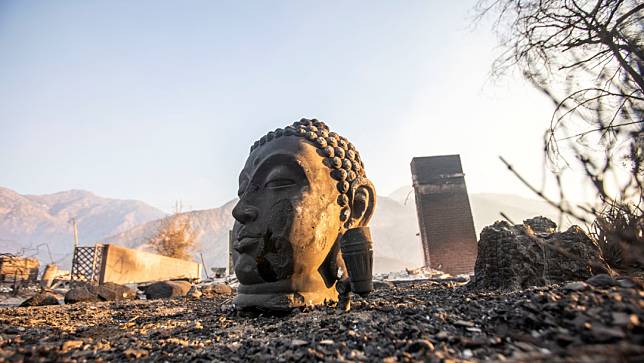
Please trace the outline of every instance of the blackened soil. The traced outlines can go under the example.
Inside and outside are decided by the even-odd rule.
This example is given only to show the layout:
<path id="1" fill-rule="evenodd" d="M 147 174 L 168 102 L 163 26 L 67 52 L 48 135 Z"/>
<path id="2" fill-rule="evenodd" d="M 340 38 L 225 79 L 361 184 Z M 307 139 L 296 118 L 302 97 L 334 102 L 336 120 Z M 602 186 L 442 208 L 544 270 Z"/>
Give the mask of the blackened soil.
<path id="1" fill-rule="evenodd" d="M 479 360 L 548 362 L 561 361 L 602 362 L 611 361 L 644 362 L 644 291 L 640 285 L 598 288 L 580 283 L 572 289 L 556 286 L 504 293 L 476 293 L 450 282 L 427 281 L 398 283 L 397 287 L 374 291 L 367 299 L 354 301 L 352 312 L 340 313 L 330 306 L 280 316 L 251 312 L 237 312 L 232 308 L 230 297 L 119 302 L 85 303 L 64 306 L 0 309 L 0 361 L 117 361 L 130 359 L 156 361 L 421 361 Z"/>

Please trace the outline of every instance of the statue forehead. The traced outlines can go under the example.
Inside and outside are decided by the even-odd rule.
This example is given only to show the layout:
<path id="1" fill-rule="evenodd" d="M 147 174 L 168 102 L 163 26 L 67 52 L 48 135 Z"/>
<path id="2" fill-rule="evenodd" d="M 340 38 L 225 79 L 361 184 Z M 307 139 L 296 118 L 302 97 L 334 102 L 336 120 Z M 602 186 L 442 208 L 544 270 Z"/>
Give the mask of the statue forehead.
<path id="1" fill-rule="evenodd" d="M 300 161 L 309 166 L 316 166 L 316 163 L 311 163 L 311 159 L 315 160 L 320 168 L 324 167 L 322 162 L 323 158 L 317 154 L 316 147 L 300 137 L 296 136 L 285 136 L 278 139 L 275 139 L 257 148 L 250 153 L 240 176 L 241 177 L 245 175 L 251 176 L 264 161 L 275 155 L 290 155 L 296 160 Z"/>

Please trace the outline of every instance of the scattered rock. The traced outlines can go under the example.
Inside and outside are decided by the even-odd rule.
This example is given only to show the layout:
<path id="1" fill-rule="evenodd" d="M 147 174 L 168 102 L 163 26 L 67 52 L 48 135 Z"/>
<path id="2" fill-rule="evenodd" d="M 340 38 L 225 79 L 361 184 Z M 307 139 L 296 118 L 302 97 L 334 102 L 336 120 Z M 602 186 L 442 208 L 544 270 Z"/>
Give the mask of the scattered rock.
<path id="1" fill-rule="evenodd" d="M 421 353 L 421 354 L 429 352 L 433 352 L 435 348 L 432 342 L 428 340 L 420 339 L 413 342 L 406 347 L 405 351 L 412 354 L 417 354 Z"/>
<path id="2" fill-rule="evenodd" d="M 621 312 L 612 312 L 611 315 L 613 324 L 620 327 L 626 327 L 631 328 L 635 326 L 639 326 L 639 317 L 635 314 L 629 314 Z"/>
<path id="3" fill-rule="evenodd" d="M 192 287 L 191 283 L 184 281 L 165 281 L 152 284 L 145 288 L 144 292 L 147 299 L 160 299 L 180 297 L 186 296 Z"/>
<path id="4" fill-rule="evenodd" d="M 96 292 L 101 300 L 109 301 L 113 301 L 130 300 L 136 299 L 137 295 L 137 291 L 133 289 L 126 286 L 110 282 L 107 282 L 96 287 Z"/>
<path id="5" fill-rule="evenodd" d="M 584 290 L 588 288 L 588 284 L 584 282 L 580 281 L 575 281 L 568 283 L 562 287 L 566 290 L 575 291 L 579 291 Z"/>
<path id="6" fill-rule="evenodd" d="M 484 346 L 490 340 L 484 339 L 484 338 L 480 336 L 470 338 L 468 337 L 462 337 L 460 338 L 460 342 L 464 347 L 473 348 Z M 467 328 L 468 330 L 471 328 Z"/>
<path id="7" fill-rule="evenodd" d="M 440 340 L 447 340 L 450 335 L 449 334 L 447 331 L 440 331 L 440 332 L 436 334 L 436 338 Z"/>
<path id="8" fill-rule="evenodd" d="M 127 359 L 138 359 L 143 358 L 148 356 L 149 352 L 146 350 L 142 349 L 138 349 L 128 348 L 123 353 Z"/>
<path id="9" fill-rule="evenodd" d="M 75 283 L 75 287 L 72 287 L 65 295 L 65 304 L 71 304 L 81 302 L 112 301 L 131 300 L 137 298 L 137 291 L 126 286 L 110 282 L 99 285 L 99 286 L 87 283 Z"/>
<path id="10" fill-rule="evenodd" d="M 217 295 L 231 295 L 233 294 L 233 290 L 229 285 L 221 283 L 217 283 L 209 285 L 208 285 L 204 287 L 203 286 L 202 293 L 209 297 L 211 297 Z"/>
<path id="11" fill-rule="evenodd" d="M 68 340 L 63 342 L 61 349 L 64 353 L 70 350 L 75 349 L 81 348 L 84 344 L 84 342 L 80 340 Z"/>
<path id="12" fill-rule="evenodd" d="M 291 345 L 294 347 L 298 347 L 305 346 L 309 344 L 307 341 L 299 339 L 295 339 L 291 341 Z"/>
<path id="13" fill-rule="evenodd" d="M 596 342 L 607 342 L 622 339 L 626 336 L 623 330 L 617 327 L 608 327 L 604 325 L 598 323 L 592 325 L 591 332 Z"/>
<path id="14" fill-rule="evenodd" d="M 465 349 L 462 354 L 463 356 L 463 358 L 468 359 L 473 357 L 473 353 L 471 349 Z"/>
<path id="15" fill-rule="evenodd" d="M 234 342 L 227 345 L 226 346 L 228 349 L 234 352 L 236 352 L 241 348 L 241 344 L 238 342 Z"/>
<path id="16" fill-rule="evenodd" d="M 475 325 L 476 324 L 472 321 L 456 320 L 453 324 L 457 326 L 468 327 L 474 327 Z"/>
<path id="17" fill-rule="evenodd" d="M 620 276 L 616 278 L 616 281 L 619 286 L 623 288 L 640 288 L 643 286 L 640 281 L 637 280 L 627 276 Z"/>
<path id="18" fill-rule="evenodd" d="M 54 294 L 50 292 L 40 292 L 31 297 L 24 301 L 18 306 L 23 307 L 29 307 L 42 306 L 55 305 L 59 305 L 58 297 Z"/>
<path id="19" fill-rule="evenodd" d="M 201 298 L 203 294 L 196 286 L 192 286 L 190 290 L 186 295 L 192 298 L 197 299 Z"/>
<path id="20" fill-rule="evenodd" d="M 64 300 L 66 304 L 72 304 L 82 302 L 94 302 L 98 301 L 98 297 L 94 292 L 90 292 L 87 286 L 78 286 L 70 289 L 64 296 Z"/>
<path id="21" fill-rule="evenodd" d="M 597 274 L 586 280 L 587 283 L 596 287 L 601 288 L 608 288 L 617 284 L 616 280 L 607 274 Z"/>

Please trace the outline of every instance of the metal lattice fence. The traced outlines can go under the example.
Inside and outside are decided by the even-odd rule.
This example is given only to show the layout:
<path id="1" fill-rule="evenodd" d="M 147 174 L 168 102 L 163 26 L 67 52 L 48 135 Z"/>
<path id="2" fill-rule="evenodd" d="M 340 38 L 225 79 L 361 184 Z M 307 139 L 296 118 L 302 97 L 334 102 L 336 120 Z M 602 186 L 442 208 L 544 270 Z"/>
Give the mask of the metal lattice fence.
<path id="1" fill-rule="evenodd" d="M 103 245 L 97 244 L 95 246 L 89 247 L 75 247 L 72 264 L 71 279 L 73 281 L 81 281 L 98 283 L 102 263 L 103 253 Z"/>

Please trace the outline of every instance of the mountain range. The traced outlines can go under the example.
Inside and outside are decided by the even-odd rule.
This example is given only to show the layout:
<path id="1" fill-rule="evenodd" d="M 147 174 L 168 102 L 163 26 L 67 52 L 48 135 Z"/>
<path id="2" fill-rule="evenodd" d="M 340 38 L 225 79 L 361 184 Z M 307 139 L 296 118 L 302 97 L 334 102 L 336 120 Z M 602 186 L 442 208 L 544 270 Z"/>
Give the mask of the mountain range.
<path id="1" fill-rule="evenodd" d="M 58 260 L 71 252 L 73 247 L 73 231 L 71 223 L 72 218 L 76 219 L 81 242 L 95 241 L 107 236 L 128 230 L 143 223 L 164 217 L 165 213 L 140 201 L 103 198 L 83 190 L 72 190 L 43 195 L 21 195 L 12 190 L 0 186 L 0 252 L 20 253 L 27 255 L 35 254 L 49 263 L 50 258 L 47 245 L 54 260 Z"/>
<path id="2" fill-rule="evenodd" d="M 186 221 L 188 228 L 196 237 L 192 251 L 196 260 L 200 262 L 202 257 L 208 267 L 226 267 L 228 252 L 228 232 L 233 223 L 231 212 L 237 200 L 232 200 L 217 208 L 194 211 L 171 215 L 139 201 L 103 198 L 86 191 L 74 190 L 45 195 L 21 195 L 9 189 L 0 187 L 0 252 L 21 253 L 25 255 L 37 255 L 45 264 L 53 260 L 67 268 L 71 261 L 73 238 L 70 220 L 76 217 L 81 245 L 90 245 L 96 242 L 113 243 L 133 248 L 142 248 L 161 226 L 176 219 Z M 378 196 L 376 212 L 370 224 L 374 241 L 374 268 L 376 272 L 396 271 L 408 267 L 417 267 L 423 264 L 421 247 L 413 191 L 410 186 L 405 186 L 386 196 Z M 483 227 L 501 219 L 499 212 L 503 212 L 516 222 L 538 215 L 546 216 L 556 221 L 557 211 L 544 202 L 514 195 L 498 194 L 471 194 L 470 198 L 477 235 Z"/>

